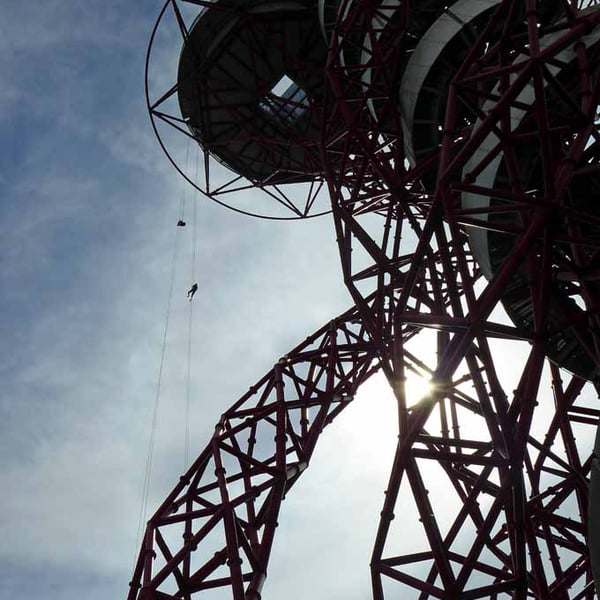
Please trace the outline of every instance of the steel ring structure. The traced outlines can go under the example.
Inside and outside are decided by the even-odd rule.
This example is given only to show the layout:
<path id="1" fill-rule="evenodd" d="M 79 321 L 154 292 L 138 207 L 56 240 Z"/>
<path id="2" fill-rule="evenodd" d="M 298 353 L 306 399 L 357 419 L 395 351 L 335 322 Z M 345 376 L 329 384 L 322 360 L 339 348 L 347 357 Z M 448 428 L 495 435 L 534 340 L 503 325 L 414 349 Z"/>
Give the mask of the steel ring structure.
<path id="1" fill-rule="evenodd" d="M 268 598 L 267 567 L 282 500 L 309 463 L 320 432 L 352 399 L 358 386 L 376 370 L 384 372 L 398 403 L 398 440 L 370 563 L 373 599 L 594 599 L 600 567 L 600 466 L 594 449 L 599 413 L 600 331 L 600 2 L 561 0 L 283 0 L 277 2 L 220 0 L 180 3 L 170 0 L 167 7 L 180 14 L 179 3 L 195 9 L 194 27 L 184 31 L 177 92 L 182 127 L 210 155 L 260 191 L 287 182 L 326 181 L 344 280 L 355 305 L 286 355 L 222 417 L 209 444 L 149 522 L 129 591 L 129 600 L 192 599 L 219 587 L 233 600 Z M 213 95 L 206 74 L 217 46 L 230 82 L 241 78 L 254 95 L 234 90 Z M 404 385 L 411 370 L 427 374 L 431 388 L 424 398 L 412 398 Z M 242 139 L 231 134 L 252 114 L 256 131 Z M 232 66 L 242 59 L 240 40 L 247 40 L 243 74 Z M 288 89 L 275 94 L 274 83 L 287 76 Z M 320 36 L 306 53 L 302 40 Z M 246 34 L 229 36 L 243 22 Z M 215 24 L 225 12 L 236 17 Z"/>
<path id="2" fill-rule="evenodd" d="M 314 25 L 314 15 L 309 1 L 285 2 L 263 0 L 254 2 L 166 2 L 152 31 L 146 59 L 145 80 L 147 106 L 155 133 L 166 156 L 184 178 L 213 201 L 243 214 L 269 219 L 297 219 L 321 215 L 329 209 L 320 150 L 320 124 L 327 45 Z M 177 66 L 171 74 L 165 73 L 164 64 L 170 60 L 172 46 L 182 46 Z M 202 148 L 202 165 L 191 166 L 189 159 L 189 142 Z"/>

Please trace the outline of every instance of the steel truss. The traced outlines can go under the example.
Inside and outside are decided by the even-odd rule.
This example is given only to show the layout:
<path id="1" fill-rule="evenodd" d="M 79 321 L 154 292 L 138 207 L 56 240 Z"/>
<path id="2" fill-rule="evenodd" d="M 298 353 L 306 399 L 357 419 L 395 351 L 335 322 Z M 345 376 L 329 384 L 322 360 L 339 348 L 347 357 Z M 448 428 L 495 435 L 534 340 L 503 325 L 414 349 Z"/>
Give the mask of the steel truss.
<path id="1" fill-rule="evenodd" d="M 595 202 L 600 189 L 598 107 L 600 103 L 600 13 L 591 2 L 499 0 L 467 23 L 469 46 L 451 46 L 461 60 L 443 60 L 429 74 L 445 85 L 443 102 L 433 102 L 429 121 L 417 113 L 428 105 L 417 104 L 413 129 L 406 126 L 401 77 L 429 28 L 444 11 L 445 2 L 343 0 L 332 28 L 323 108 L 322 149 L 344 279 L 356 306 L 296 347 L 222 417 L 209 444 L 149 523 L 128 600 L 190 599 L 213 587 L 229 588 L 235 600 L 260 598 L 281 501 L 308 463 L 320 432 L 349 402 L 359 384 L 380 367 L 398 398 L 399 437 L 371 560 L 373 598 L 511 599 L 593 599 L 594 591 L 588 551 L 588 482 L 598 418 L 600 221 Z M 405 383 L 410 370 L 431 379 L 431 392 L 424 398 L 408 398 Z"/>
<path id="2" fill-rule="evenodd" d="M 597 211 L 586 204 L 581 177 L 593 188 L 597 164 L 597 112 L 599 87 L 596 27 L 598 11 L 579 12 L 565 2 L 544 22 L 535 3 L 504 1 L 478 32 L 478 36 L 449 82 L 444 120 L 439 123 L 439 138 L 413 166 L 405 157 L 407 133 L 393 119 L 403 111 L 394 65 L 405 64 L 415 42 L 402 36 L 410 26 L 409 10 L 386 13 L 378 3 L 346 2 L 330 45 L 328 119 L 324 133 L 326 155 L 332 156 L 329 180 L 345 281 L 377 343 L 385 372 L 397 396 L 400 409 L 400 437 L 371 562 L 374 599 L 402 592 L 409 598 L 592 598 L 594 594 L 587 547 L 587 485 L 593 432 L 576 444 L 573 423 L 597 426 L 596 394 L 583 395 L 584 381 L 561 373 L 555 363 L 548 367 L 554 395 L 553 416 L 542 425 L 537 407 L 544 397 L 544 359 L 547 354 L 594 380 L 598 369 L 598 290 L 586 272 L 594 269 L 598 252 Z M 430 397 L 410 407 L 403 391 L 405 356 L 398 330 L 407 324 L 437 330 L 437 360 L 431 368 L 433 387 Z M 405 513 L 412 505 L 421 527 L 421 541 L 408 550 L 399 546 L 400 532 L 392 527 L 395 509 Z M 481 277 L 481 251 L 475 262 L 466 238 L 478 247 L 474 226 L 486 232 L 488 245 L 502 248 L 502 256 L 494 256 L 488 282 Z M 508 340 L 527 346 L 527 359 L 510 365 L 520 375 L 514 391 L 505 383 Z M 480 175 L 500 156 L 503 172 L 492 181 Z M 447 484 L 431 491 L 433 463 Z M 511 315 L 514 326 L 497 320 L 501 306 Z M 465 402 L 465 381 L 475 390 Z M 466 192 L 480 199 L 465 206 Z M 460 501 L 447 502 L 452 489 Z M 557 339 L 570 348 L 561 354 Z M 371 303 L 364 296 L 378 290 Z"/>
<path id="3" fill-rule="evenodd" d="M 357 388 L 378 369 L 377 353 L 355 308 L 328 323 L 287 354 L 221 417 L 212 439 L 149 522 L 133 577 L 129 598 L 165 600 L 175 598 L 189 598 L 204 590 L 220 587 L 231 588 L 233 598 L 260 598 L 282 499 L 308 465 L 320 433 L 352 400 Z"/>

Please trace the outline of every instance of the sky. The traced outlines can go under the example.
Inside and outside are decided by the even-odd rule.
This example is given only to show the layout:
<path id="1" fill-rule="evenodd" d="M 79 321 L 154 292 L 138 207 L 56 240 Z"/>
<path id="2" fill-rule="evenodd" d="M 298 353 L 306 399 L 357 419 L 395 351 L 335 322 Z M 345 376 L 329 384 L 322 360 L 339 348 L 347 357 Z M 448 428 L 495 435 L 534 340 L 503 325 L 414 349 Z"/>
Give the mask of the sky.
<path id="1" fill-rule="evenodd" d="M 194 194 L 165 159 L 151 131 L 144 100 L 144 63 L 147 41 L 161 2 L 35 0 L 0 4 L 0 364 L 2 384 L 0 395 L 0 599 L 99 600 L 125 597 L 134 557 L 144 474 L 168 303 L 175 235 L 180 235 L 166 348 L 148 509 L 151 513 L 176 482 L 184 467 L 185 400 L 188 304 L 185 295 L 191 283 L 192 232 L 175 228 L 182 196 L 197 204 L 196 278 L 200 288 L 193 305 L 190 457 L 204 448 L 220 415 L 283 354 L 350 304 L 339 269 L 331 217 L 298 222 L 269 222 L 238 215 Z M 374 381 L 323 438 L 310 468 L 285 504 L 264 598 L 306 598 L 306 586 L 317 580 L 325 598 L 368 598 L 368 561 L 395 437 L 386 417 L 394 408 L 383 383 Z"/>

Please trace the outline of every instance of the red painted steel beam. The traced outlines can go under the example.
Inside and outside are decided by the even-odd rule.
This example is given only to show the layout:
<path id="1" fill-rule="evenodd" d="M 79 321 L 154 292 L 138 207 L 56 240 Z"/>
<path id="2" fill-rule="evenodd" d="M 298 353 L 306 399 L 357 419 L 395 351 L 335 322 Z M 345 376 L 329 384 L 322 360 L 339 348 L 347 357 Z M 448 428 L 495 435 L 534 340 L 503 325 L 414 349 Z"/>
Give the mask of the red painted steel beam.
<path id="1" fill-rule="evenodd" d="M 589 562 L 583 555 L 566 580 L 560 561 L 561 549 L 582 553 L 583 525 L 555 514 L 569 498 L 577 498 L 578 517 L 585 521 L 585 467 L 570 424 L 582 419 L 560 411 L 542 446 L 532 434 L 550 314 L 549 298 L 555 249 L 565 244 L 565 232 L 549 225 L 571 208 L 556 203 L 563 196 L 581 165 L 584 147 L 596 127 L 592 108 L 599 100 L 583 66 L 581 106 L 571 128 L 553 123 L 546 90 L 547 67 L 559 53 L 597 25 L 599 12 L 571 19 L 553 42 L 540 49 L 536 7 L 530 2 L 524 31 L 515 36 L 507 24 L 498 43 L 491 39 L 496 25 L 490 23 L 461 67 L 450 90 L 439 163 L 428 163 L 429 170 L 437 170 L 436 194 L 423 190 L 427 212 L 419 214 L 419 238 L 412 248 L 410 265 L 398 269 L 400 251 L 389 247 L 391 214 L 396 218 L 396 237 L 417 214 L 407 203 L 407 191 L 428 172 L 420 165 L 402 174 L 402 186 L 387 156 L 373 144 L 379 123 L 372 119 L 370 132 L 356 124 L 368 123 L 367 102 L 346 92 L 356 80 L 352 67 L 337 60 L 354 35 L 352 12 L 369 11 L 367 2 L 345 3 L 349 15 L 332 40 L 328 69 L 331 92 L 328 111 L 344 121 L 343 147 L 337 143 L 342 137 L 327 137 L 328 123 L 324 124 L 324 159 L 334 152 L 340 164 L 352 164 L 354 148 L 361 147 L 361 170 L 348 175 L 330 170 L 329 179 L 345 281 L 375 339 L 392 341 L 377 344 L 387 375 L 398 396 L 401 435 L 388 486 L 372 560 L 373 598 L 385 598 L 383 579 L 388 577 L 421 591 L 418 598 L 438 597 L 451 598 L 510 596 L 514 598 L 563 596 L 582 578 L 589 577 Z M 465 523 L 465 513 L 460 514 L 443 544 L 435 535 L 437 516 L 422 487 L 418 469 L 427 461 L 435 462 L 448 473 L 448 484 L 459 491 L 466 480 L 480 481 L 482 466 L 487 464 L 486 479 L 496 472 L 500 486 L 492 509 L 477 516 L 474 509 L 485 488 L 483 481 L 461 493 L 479 530 L 455 580 L 443 549 L 445 544 L 451 554 L 454 537 Z M 460 209 L 460 195 L 464 190 L 505 199 L 505 214 L 524 214 L 524 224 L 488 225 L 489 230 L 512 231 L 516 239 L 490 283 L 476 289 L 470 254 L 464 238 L 465 211 Z M 498 378 L 499 355 L 488 348 L 493 337 L 511 339 L 508 327 L 495 329 L 488 322 L 490 313 L 500 306 L 513 279 L 521 271 L 530 272 L 529 299 L 534 326 L 527 334 L 521 329 L 512 338 L 527 339 L 535 345 L 528 363 L 522 366 L 521 384 L 513 394 Z M 445 442 L 422 447 L 419 443 L 441 403 L 452 403 L 454 413 L 468 405 L 456 403 L 464 392 L 452 380 L 454 374 L 467 372 L 477 389 L 478 415 L 485 419 L 491 455 L 452 452 L 453 439 L 446 427 Z M 394 343 L 394 323 L 399 331 L 406 324 L 443 330 L 433 377 L 440 387 L 407 412 L 402 381 L 406 358 L 402 344 Z M 534 139 L 531 133 L 514 133 L 506 115 L 514 108 L 527 109 L 520 96 L 529 84 L 533 86 L 537 119 L 536 140 L 541 138 L 544 165 L 543 199 L 530 199 L 516 181 L 520 169 L 512 145 Z M 393 568 L 421 561 L 424 553 L 386 559 L 384 554 L 395 512 L 411 496 L 425 521 L 432 565 L 425 580 Z M 464 169 L 489 134 L 497 135 L 508 163 L 509 185 L 485 189 L 474 182 L 495 157 L 489 154 L 465 176 Z M 380 237 L 364 233 L 360 200 L 371 186 L 381 187 L 382 177 L 389 201 L 378 206 L 381 223 Z M 458 96 L 475 83 L 481 101 L 478 127 L 472 132 L 462 130 L 463 141 L 457 145 Z M 484 549 L 503 562 L 503 576 L 487 586 L 467 588 Z M 487 45 L 499 61 L 476 77 L 478 55 Z M 531 47 L 531 57 L 516 66 L 508 50 L 513 42 Z M 518 19 L 522 4 L 505 0 L 499 10 L 507 20 Z M 557 163 L 557 151 L 550 141 L 573 132 L 573 141 Z M 567 458 L 560 458 L 548 448 L 555 438 L 566 448 Z M 570 402 L 577 401 L 584 382 L 572 379 Z M 546 484 L 549 475 L 564 480 L 556 488 Z M 540 552 L 543 545 L 550 556 L 550 571 Z M 502 82 L 497 94 L 490 94 L 492 81 Z M 579 331 L 577 340 L 585 348 L 587 333 Z M 584 66 L 586 54 L 578 47 L 578 61 Z M 390 309 L 394 316 L 391 323 L 381 319 Z M 590 347 L 588 352 L 597 365 L 599 354 Z M 360 272 L 354 265 L 362 246 Z M 530 551 L 532 572 L 528 572 L 526 557 Z M 375 303 L 364 300 L 375 289 Z M 589 240 L 591 248 L 598 248 L 598 240 Z M 530 485 L 535 487 L 530 501 L 527 496 Z M 558 88 L 562 99 L 571 92 Z M 370 257 L 371 267 L 364 268 L 365 257 Z M 591 211 L 587 225 L 598 217 Z M 577 472 L 582 486 L 573 485 Z M 555 469 L 550 464 L 560 464 L 568 470 Z M 500 522 L 503 534 L 493 533 Z M 501 549 L 508 541 L 511 553 Z M 495 206 L 489 213 L 503 214 Z M 407 487 L 404 475 L 411 472 Z M 372 68 L 385 68 L 381 61 Z M 490 563 L 486 572 L 496 572 Z"/>

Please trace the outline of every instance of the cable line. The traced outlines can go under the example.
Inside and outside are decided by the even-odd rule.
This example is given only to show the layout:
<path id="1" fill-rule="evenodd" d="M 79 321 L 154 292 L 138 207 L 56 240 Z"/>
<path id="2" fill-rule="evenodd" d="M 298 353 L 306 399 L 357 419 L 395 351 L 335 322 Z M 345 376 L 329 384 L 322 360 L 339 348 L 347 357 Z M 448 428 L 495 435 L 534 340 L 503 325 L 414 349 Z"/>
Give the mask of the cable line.
<path id="1" fill-rule="evenodd" d="M 150 430 L 138 524 L 136 539 L 136 548 L 140 546 L 143 526 L 147 519 L 148 504 L 151 480 L 153 457 L 155 445 L 164 368 L 168 333 L 172 308 L 176 266 L 178 262 L 180 239 L 179 227 L 185 227 L 187 185 L 184 184 L 180 198 L 177 229 L 174 236 L 167 306 L 158 373 Z M 193 326 L 193 302 L 189 301 L 187 332 L 187 366 L 185 404 L 184 469 L 187 468 L 189 457 L 190 417 L 191 393 L 192 334 Z M 197 204 L 194 197 L 192 197 L 193 204 L 192 219 L 192 244 L 191 281 L 195 283 L 196 265 L 196 238 Z M 186 161 L 189 167 L 190 155 L 190 144 L 187 146 Z M 135 569 L 136 555 L 134 554 L 132 570 Z M 196 175 L 198 170 L 198 160 L 196 160 Z"/>
<path id="2" fill-rule="evenodd" d="M 149 439 L 146 461 L 141 503 L 138 521 L 138 527 L 136 539 L 136 549 L 140 544 L 140 538 L 143 524 L 146 520 L 150 485 L 153 456 L 156 436 L 158 412 L 160 401 L 163 371 L 165 359 L 167 337 L 169 326 L 173 295 L 175 275 L 175 268 L 177 261 L 179 246 L 179 236 L 176 232 L 174 238 L 167 307 L 159 366 Z M 133 568 L 135 568 L 135 563 L 136 557 L 134 554 L 134 561 Z"/>
<path id="3" fill-rule="evenodd" d="M 188 468 L 190 439 L 190 417 L 191 395 L 191 374 L 192 352 L 193 314 L 193 306 L 194 302 L 190 302 L 188 317 L 188 329 L 187 334 L 188 338 L 187 349 L 187 366 L 186 389 L 185 420 L 184 445 L 184 470 Z M 197 199 L 192 197 L 193 208 L 192 213 L 192 250 L 191 273 L 191 281 L 196 283 L 196 257 L 197 235 Z M 198 155 L 196 155 L 196 179 L 198 174 Z"/>
<path id="4" fill-rule="evenodd" d="M 179 211 L 178 226 L 185 226 L 186 198 L 186 194 L 188 186 L 186 181 L 182 179 L 182 192 L 180 200 Z M 191 142 L 192 141 L 188 140 L 186 151 L 186 157 L 185 161 L 186 167 L 186 171 L 189 167 L 190 149 Z"/>

